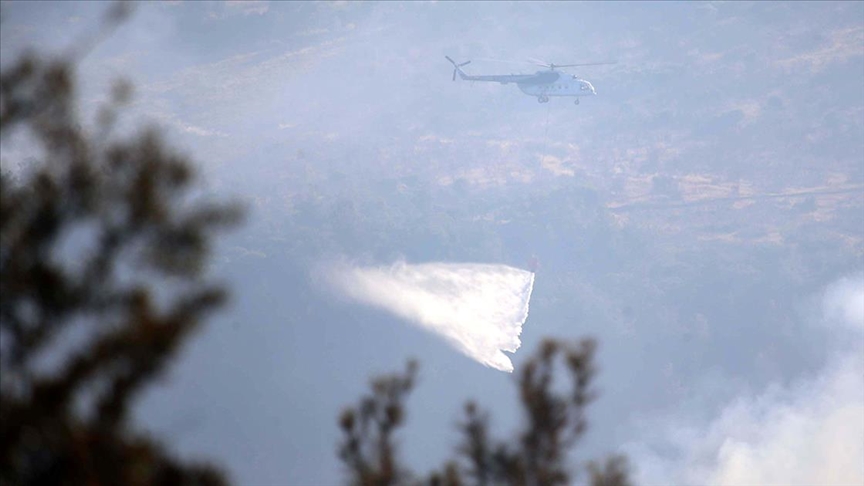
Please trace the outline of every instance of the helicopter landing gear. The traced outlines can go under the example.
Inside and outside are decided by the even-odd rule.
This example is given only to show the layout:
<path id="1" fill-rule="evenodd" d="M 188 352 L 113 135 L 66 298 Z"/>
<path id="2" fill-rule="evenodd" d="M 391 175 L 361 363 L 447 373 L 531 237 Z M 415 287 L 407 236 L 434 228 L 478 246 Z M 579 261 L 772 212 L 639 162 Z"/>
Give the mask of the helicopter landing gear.
<path id="1" fill-rule="evenodd" d="M 549 100 L 548 96 L 544 95 L 542 95 L 538 97 L 538 102 L 541 103 L 547 103 Z"/>
<path id="2" fill-rule="evenodd" d="M 580 102 L 579 98 L 576 98 L 574 102 L 575 105 L 579 105 L 580 103 Z"/>

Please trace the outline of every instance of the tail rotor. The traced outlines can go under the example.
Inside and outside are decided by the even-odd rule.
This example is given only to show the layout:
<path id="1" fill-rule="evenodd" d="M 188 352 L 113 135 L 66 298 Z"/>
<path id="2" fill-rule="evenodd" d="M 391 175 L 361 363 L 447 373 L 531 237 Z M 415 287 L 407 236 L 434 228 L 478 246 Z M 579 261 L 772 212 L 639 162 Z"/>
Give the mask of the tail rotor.
<path id="1" fill-rule="evenodd" d="M 471 61 L 470 60 L 460 64 L 458 64 L 452 59 L 448 56 L 445 55 L 445 57 L 454 67 L 453 75 L 452 76 L 452 80 L 455 81 L 456 79 L 457 72 L 461 71 L 461 67 L 471 63 Z"/>

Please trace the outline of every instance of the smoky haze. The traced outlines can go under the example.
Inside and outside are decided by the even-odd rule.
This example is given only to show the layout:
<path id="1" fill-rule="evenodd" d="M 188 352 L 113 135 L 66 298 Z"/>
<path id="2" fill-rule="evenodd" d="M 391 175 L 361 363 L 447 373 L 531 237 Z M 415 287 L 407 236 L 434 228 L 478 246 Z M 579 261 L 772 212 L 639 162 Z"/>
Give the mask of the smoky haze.
<path id="1" fill-rule="evenodd" d="M 242 198 L 251 211 L 248 225 L 221 243 L 214 271 L 234 288 L 232 305 L 189 346 L 168 381 L 145 396 L 135 416 L 185 455 L 217 457 L 240 484 L 338 484 L 343 478 L 335 456 L 338 411 L 364 390 L 369 376 L 398 368 L 412 356 L 420 362 L 420 384 L 408 403 L 408 424 L 401 438 L 403 460 L 422 473 L 448 457 L 456 437 L 452 425 L 465 399 L 474 398 L 491 408 L 500 431 L 520 421 L 510 375 L 490 368 L 452 333 L 426 332 L 451 317 L 426 327 L 408 298 L 366 307 L 317 284 L 323 262 L 350 261 L 348 279 L 381 278 L 392 266 L 468 264 L 521 270 L 511 315 L 520 314 L 526 275 L 534 274 L 529 316 L 519 334 L 514 323 L 489 349 L 533 348 L 545 337 L 597 337 L 600 397 L 589 411 L 589 430 L 574 461 L 618 450 L 630 454 L 637 482 L 782 482 L 791 477 L 773 473 L 788 459 L 802 464 L 793 478 L 864 482 L 864 466 L 842 454 L 861 451 L 862 381 L 858 357 L 864 352 L 862 279 L 864 257 L 864 4 L 857 2 L 542 3 L 360 2 L 140 3 L 131 19 L 81 61 L 81 112 L 91 119 L 117 76 L 133 81 L 136 95 L 125 124 L 154 123 L 198 162 L 210 196 Z M 4 66 L 30 45 L 56 54 L 97 23 L 105 7 L 97 3 L 4 3 L 0 52 Z M 511 84 L 454 81 L 446 54 L 472 74 L 532 73 L 543 68 L 520 62 L 531 57 L 559 64 L 616 60 L 615 64 L 562 70 L 590 81 L 599 93 L 576 106 L 565 97 L 541 104 Z M 4 141 L 3 164 L 27 159 L 27 140 Z M 523 356 L 506 354 L 517 373 Z M 393 287 L 407 286 L 397 269 Z M 813 445 L 801 438 L 820 431 Z"/>

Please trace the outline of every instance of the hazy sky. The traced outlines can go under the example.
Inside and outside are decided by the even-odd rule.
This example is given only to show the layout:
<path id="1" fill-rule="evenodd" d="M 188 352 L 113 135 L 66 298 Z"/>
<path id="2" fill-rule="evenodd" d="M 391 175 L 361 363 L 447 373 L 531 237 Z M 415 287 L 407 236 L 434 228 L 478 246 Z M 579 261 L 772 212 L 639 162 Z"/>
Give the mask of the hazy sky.
<path id="1" fill-rule="evenodd" d="M 422 473 L 450 458 L 460 406 L 469 397 L 490 408 L 500 437 L 507 437 L 519 420 L 513 376 L 483 366 L 449 346 L 444 339 L 379 310 L 344 301 L 320 283 L 316 265 L 337 257 L 363 268 L 387 267 L 397 261 L 500 264 L 526 269 L 532 255 L 540 260 L 520 350 L 511 356 L 516 374 L 526 355 L 546 336 L 599 339 L 599 398 L 589 411 L 591 428 L 573 461 L 617 451 L 630 454 L 639 484 L 864 483 L 864 83 L 864 2 L 625 2 L 621 3 L 357 2 L 138 3 L 133 16 L 80 63 L 81 113 L 92 118 L 114 79 L 124 76 L 137 87 L 127 124 L 155 123 L 199 164 L 208 192 L 245 201 L 251 212 L 248 224 L 221 244 L 213 270 L 234 289 L 233 305 L 209 324 L 163 383 L 145 395 L 136 418 L 184 454 L 218 459 L 240 484 L 336 484 L 343 476 L 335 455 L 338 412 L 364 392 L 369 376 L 400 369 L 411 356 L 421 362 L 419 385 L 409 401 L 408 424 L 400 436 L 405 461 Z M 2 3 L 0 61 L 5 67 L 27 46 L 58 54 L 95 29 L 107 5 L 101 2 Z M 616 60 L 618 64 L 567 71 L 590 80 L 599 94 L 577 106 L 565 98 L 541 104 L 512 85 L 452 82 L 448 54 L 473 74 L 532 73 L 540 67 L 492 61 L 538 58 L 561 64 Z M 5 146 L 5 163 L 25 148 Z M 316 204 L 339 210 L 316 214 Z"/>

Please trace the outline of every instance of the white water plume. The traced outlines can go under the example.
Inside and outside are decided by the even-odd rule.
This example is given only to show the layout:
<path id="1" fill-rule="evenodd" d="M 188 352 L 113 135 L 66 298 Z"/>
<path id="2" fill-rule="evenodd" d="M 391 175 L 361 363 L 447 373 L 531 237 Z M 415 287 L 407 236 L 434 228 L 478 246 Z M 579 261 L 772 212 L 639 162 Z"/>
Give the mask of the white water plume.
<path id="1" fill-rule="evenodd" d="M 465 354 L 483 364 L 503 371 L 512 372 L 513 366 L 509 358 L 502 351 L 515 352 L 521 344 L 519 337 L 528 313 L 528 307 L 534 280 L 534 273 L 504 265 L 431 263 L 423 264 L 398 263 L 391 266 L 379 267 L 358 267 L 347 265 L 333 265 L 326 273 L 328 282 L 347 296 L 362 303 L 381 308 L 444 337 L 450 343 Z"/>

